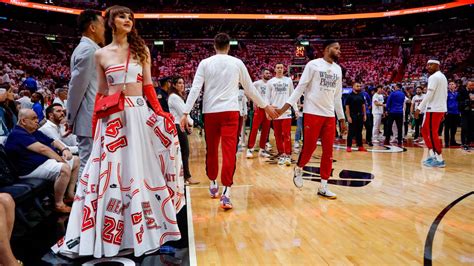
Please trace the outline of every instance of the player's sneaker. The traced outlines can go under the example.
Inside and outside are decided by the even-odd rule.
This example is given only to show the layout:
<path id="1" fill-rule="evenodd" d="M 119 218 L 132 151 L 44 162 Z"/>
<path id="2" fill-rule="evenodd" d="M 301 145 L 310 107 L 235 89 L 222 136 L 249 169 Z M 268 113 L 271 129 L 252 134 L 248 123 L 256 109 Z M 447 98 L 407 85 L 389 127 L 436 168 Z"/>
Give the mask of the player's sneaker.
<path id="1" fill-rule="evenodd" d="M 270 143 L 266 143 L 265 148 L 266 151 L 269 152 L 272 150 L 272 145 Z"/>
<path id="2" fill-rule="evenodd" d="M 278 165 L 284 165 L 285 163 L 286 158 L 285 157 L 284 155 L 281 155 L 278 160 Z"/>
<path id="3" fill-rule="evenodd" d="M 258 154 L 259 154 L 260 157 L 268 158 L 272 156 L 265 150 L 264 149 L 260 149 Z"/>
<path id="4" fill-rule="evenodd" d="M 439 161 L 435 159 L 435 161 L 434 159 L 431 163 L 431 167 L 444 168 L 446 167 L 445 161 L 444 160 L 440 161 Z"/>
<path id="5" fill-rule="evenodd" d="M 251 149 L 247 149 L 246 156 L 246 158 L 253 158 L 253 150 Z"/>
<path id="6" fill-rule="evenodd" d="M 435 157 L 428 157 L 427 159 L 423 161 L 423 165 L 431 167 L 431 164 L 434 159 L 435 161 Z"/>
<path id="7" fill-rule="evenodd" d="M 321 196 L 325 197 L 329 199 L 336 199 L 337 197 L 337 195 L 329 190 L 327 185 L 325 186 L 323 186 L 319 187 L 317 194 Z"/>
<path id="8" fill-rule="evenodd" d="M 358 146 L 358 151 L 363 152 L 367 152 L 367 149 L 365 147 L 361 146 L 359 148 Z"/>
<path id="9" fill-rule="evenodd" d="M 209 190 L 211 198 L 217 198 L 219 193 L 219 187 L 217 182 L 215 182 L 215 186 L 211 181 L 209 188 Z"/>
<path id="10" fill-rule="evenodd" d="M 294 171 L 293 181 L 294 185 L 298 188 L 302 188 L 303 186 L 303 180 L 302 176 L 303 172 L 301 167 L 295 166 Z"/>
<path id="11" fill-rule="evenodd" d="M 291 166 L 291 158 L 292 157 L 288 156 L 285 158 L 285 162 L 284 162 L 286 166 Z"/>
<path id="12" fill-rule="evenodd" d="M 346 150 L 346 152 L 352 152 L 352 148 L 351 147 L 347 147 Z"/>
<path id="13" fill-rule="evenodd" d="M 231 204 L 230 198 L 224 195 L 222 195 L 220 199 L 220 207 L 225 210 L 232 209 L 233 207 L 232 202 Z"/>

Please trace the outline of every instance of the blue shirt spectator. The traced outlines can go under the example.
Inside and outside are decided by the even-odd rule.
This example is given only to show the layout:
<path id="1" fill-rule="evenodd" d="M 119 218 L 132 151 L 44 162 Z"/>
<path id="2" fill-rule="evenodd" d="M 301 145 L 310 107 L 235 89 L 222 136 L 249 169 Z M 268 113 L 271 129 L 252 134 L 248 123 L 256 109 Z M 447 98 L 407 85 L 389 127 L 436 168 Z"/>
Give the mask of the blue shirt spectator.
<path id="1" fill-rule="evenodd" d="M 366 114 L 371 114 L 372 110 L 372 100 L 368 92 L 364 90 L 363 92 L 362 90 L 362 95 L 364 99 L 365 103 L 366 110 Z"/>
<path id="2" fill-rule="evenodd" d="M 37 91 L 37 82 L 34 77 L 30 76 L 28 78 L 27 77 L 23 83 L 23 87 L 24 85 L 26 89 L 27 89 L 32 93 Z"/>
<path id="3" fill-rule="evenodd" d="M 448 91 L 447 104 L 448 114 L 460 114 L 458 106 L 458 102 L 457 98 L 458 96 L 458 92 L 456 92 Z"/>
<path id="4" fill-rule="evenodd" d="M 405 94 L 399 89 L 397 89 L 390 94 L 387 100 L 386 108 L 389 114 L 403 114 L 403 108 L 405 100 Z"/>
<path id="5" fill-rule="evenodd" d="M 11 132 L 7 139 L 5 145 L 5 149 L 7 153 L 13 164 L 17 166 L 17 171 L 20 177 L 21 176 L 27 175 L 49 159 L 48 157 L 30 150 L 27 147 L 36 142 L 39 142 L 53 149 L 52 144 L 54 140 L 50 138 L 38 130 L 30 134 L 23 128 L 17 125 L 16 125 Z"/>

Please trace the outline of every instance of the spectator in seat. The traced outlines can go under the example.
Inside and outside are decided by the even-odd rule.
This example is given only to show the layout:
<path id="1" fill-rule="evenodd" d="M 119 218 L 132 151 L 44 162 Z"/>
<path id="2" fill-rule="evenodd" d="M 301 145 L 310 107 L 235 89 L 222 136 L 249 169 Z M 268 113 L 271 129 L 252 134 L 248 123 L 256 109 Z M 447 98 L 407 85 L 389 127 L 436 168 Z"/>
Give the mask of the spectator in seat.
<path id="1" fill-rule="evenodd" d="M 55 98 L 53 102 L 53 103 L 57 103 L 61 105 L 64 108 L 66 108 L 68 93 L 68 89 L 63 87 L 64 88 L 61 88 L 57 89 L 57 93 Z M 47 117 L 46 117 L 47 119 L 49 118 Z"/>
<path id="2" fill-rule="evenodd" d="M 43 120 L 45 119 L 44 112 L 44 96 L 40 93 L 36 92 L 32 94 L 31 101 L 33 102 L 33 106 L 32 108 L 33 110 L 36 114 L 39 121 L 40 125 L 44 124 L 44 122 Z"/>
<path id="3" fill-rule="evenodd" d="M 21 109 L 19 113 L 18 122 L 8 137 L 5 146 L 6 151 L 13 164 L 15 165 L 20 178 L 40 178 L 54 181 L 55 211 L 61 213 L 69 213 L 72 209 L 64 203 L 73 200 L 75 185 L 77 180 L 79 165 L 79 161 L 78 157 L 72 155 L 69 149 L 60 142 L 50 138 L 38 130 L 38 118 L 35 112 L 29 109 Z M 55 151 L 58 150 L 61 156 Z"/>
<path id="4" fill-rule="evenodd" d="M 0 88 L 0 143 L 3 143 L 6 139 L 6 138 L 13 128 L 17 121 L 17 116 L 16 105 L 14 101 L 14 95 L 10 92 L 3 88 Z"/>
<path id="5" fill-rule="evenodd" d="M 14 224 L 15 214 L 15 202 L 9 194 L 5 193 L 0 193 L 0 265 L 8 266 L 12 266 L 23 265 L 23 263 L 16 259 L 11 249 L 10 243 L 10 239 L 12 234 Z"/>
<path id="6" fill-rule="evenodd" d="M 24 109 L 22 108 L 28 109 L 32 109 L 33 105 L 33 102 L 32 102 L 30 97 L 31 95 L 30 91 L 26 90 L 21 90 L 19 94 L 20 98 L 16 101 L 20 103 L 20 109 Z"/>
<path id="7" fill-rule="evenodd" d="M 60 141 L 64 145 L 74 154 L 78 154 L 78 144 L 75 135 L 71 134 L 66 136 L 62 127 L 61 122 L 65 117 L 65 110 L 61 104 L 57 103 L 53 103 L 53 104 L 49 106 L 46 110 L 46 117 L 47 119 L 45 124 L 38 129 L 47 136 L 54 140 Z"/>

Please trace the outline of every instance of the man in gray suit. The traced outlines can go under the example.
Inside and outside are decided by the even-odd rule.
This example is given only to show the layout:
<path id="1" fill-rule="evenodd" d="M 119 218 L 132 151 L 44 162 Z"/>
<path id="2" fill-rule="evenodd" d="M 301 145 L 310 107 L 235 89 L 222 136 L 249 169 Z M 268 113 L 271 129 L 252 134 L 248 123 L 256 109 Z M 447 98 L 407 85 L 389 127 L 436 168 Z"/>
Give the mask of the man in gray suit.
<path id="1" fill-rule="evenodd" d="M 80 177 L 91 152 L 93 143 L 92 132 L 92 116 L 95 98 L 98 86 L 96 70 L 96 66 L 94 58 L 95 51 L 99 49 L 104 42 L 104 33 L 105 29 L 104 25 L 104 21 L 99 11 L 85 10 L 79 16 L 77 21 L 79 29 L 82 33 L 82 37 L 79 44 L 75 49 L 72 55 L 70 64 L 71 78 L 69 85 L 69 98 L 67 102 L 68 122 L 67 134 L 73 133 L 77 136 L 79 151 L 80 162 L 81 162 L 79 174 Z"/>

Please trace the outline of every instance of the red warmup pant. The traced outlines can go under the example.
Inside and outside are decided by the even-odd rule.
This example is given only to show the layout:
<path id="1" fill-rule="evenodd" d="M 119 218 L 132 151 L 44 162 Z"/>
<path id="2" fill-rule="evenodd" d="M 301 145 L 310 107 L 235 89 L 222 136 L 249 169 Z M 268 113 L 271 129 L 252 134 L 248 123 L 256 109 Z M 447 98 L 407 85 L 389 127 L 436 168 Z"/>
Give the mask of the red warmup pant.
<path id="1" fill-rule="evenodd" d="M 440 140 L 438 135 L 438 131 L 440 124 L 444 117 L 445 113 L 443 112 L 427 112 L 425 114 L 424 121 L 422 127 L 422 135 L 425 139 L 425 143 L 429 149 L 432 149 L 435 153 L 440 154 L 442 153 L 442 144 Z"/>
<path id="2" fill-rule="evenodd" d="M 253 116 L 252 127 L 251 125 L 251 130 L 248 141 L 248 148 L 251 149 L 254 147 L 256 140 L 257 133 L 260 127 L 261 126 L 262 126 L 259 144 L 260 149 L 264 149 L 267 141 L 268 135 L 270 130 L 270 126 L 271 120 L 267 119 L 266 116 L 265 110 L 261 108 L 257 108 Z"/>
<path id="3" fill-rule="evenodd" d="M 218 175 L 218 150 L 220 141 L 222 140 L 222 148 L 221 146 L 223 161 L 222 159 L 221 181 L 224 186 L 231 186 L 233 183 L 233 177 L 235 170 L 237 146 L 239 135 L 239 111 L 230 111 L 228 112 L 210 113 L 204 114 L 204 125 L 206 145 L 206 171 L 207 175 L 210 180 L 216 180 Z"/>
<path id="4" fill-rule="evenodd" d="M 277 146 L 278 154 L 282 154 L 291 155 L 291 118 L 287 118 L 289 119 L 284 119 L 274 120 L 273 123 L 274 133 Z"/>
<path id="5" fill-rule="evenodd" d="M 336 126 L 335 117 L 326 117 L 304 113 L 303 117 L 304 129 L 303 134 L 304 134 L 302 150 L 299 157 L 297 165 L 300 167 L 304 167 L 310 160 L 317 146 L 317 141 L 319 137 L 321 137 L 322 149 L 322 156 L 320 170 L 321 178 L 326 180 L 330 177 L 332 169 L 333 152 L 333 148 Z"/>

